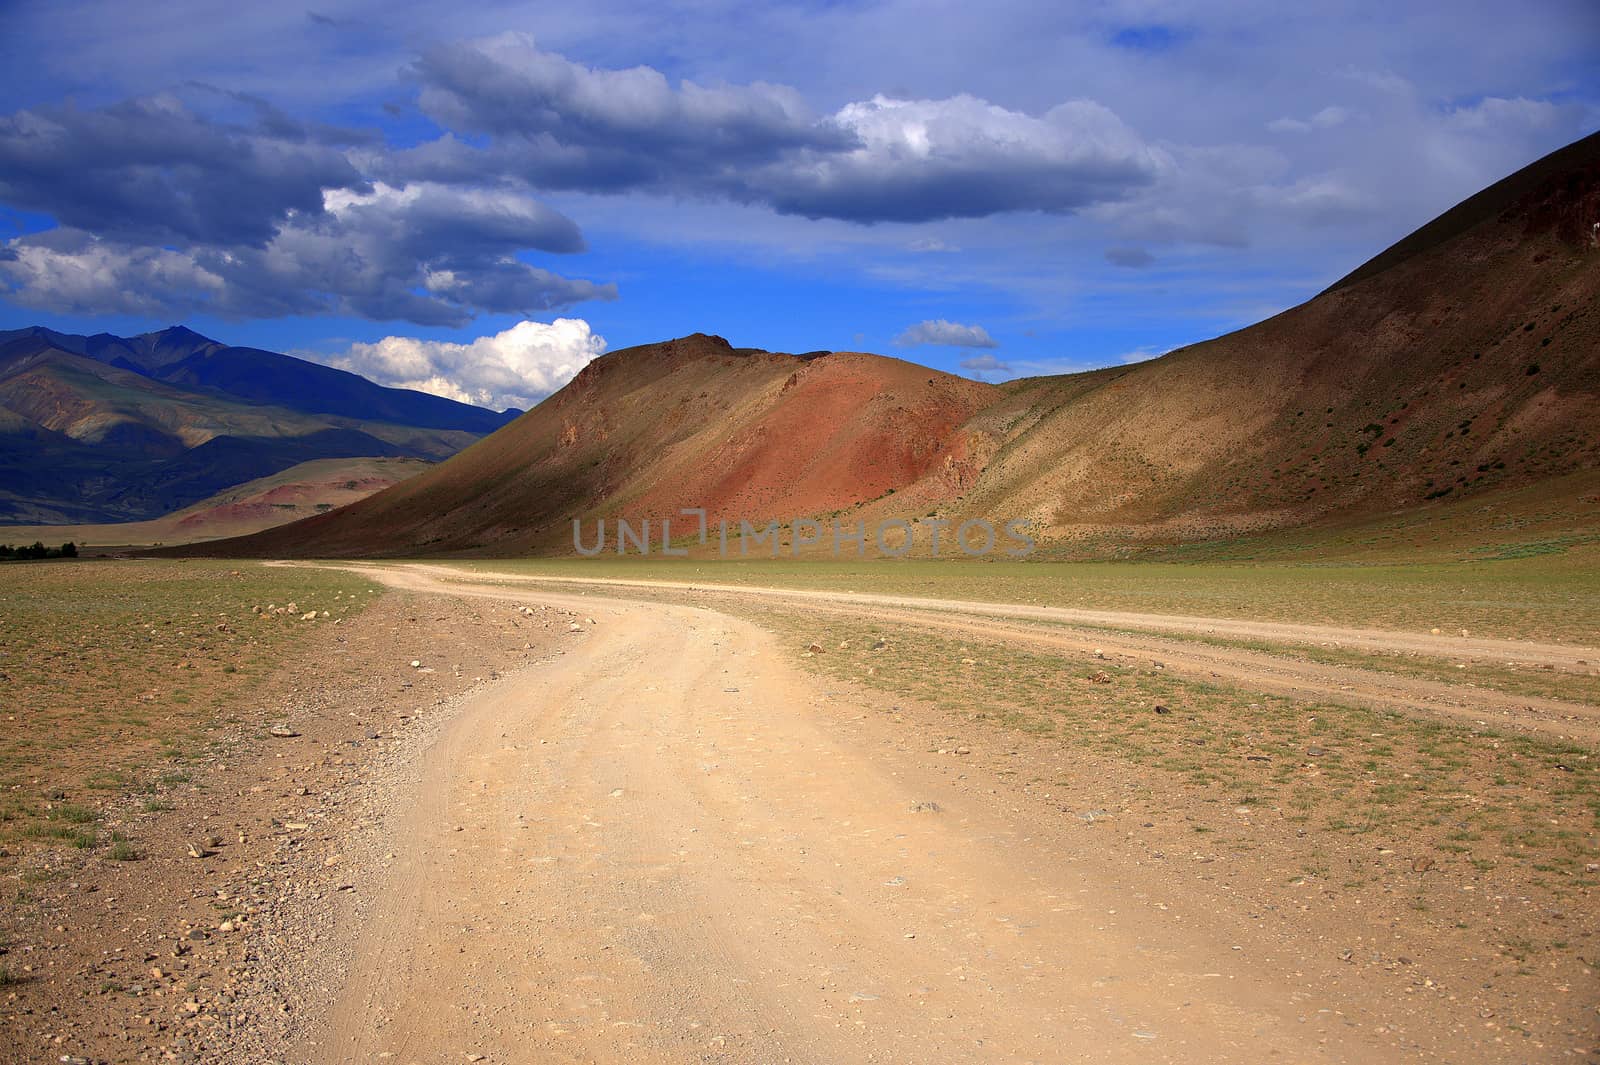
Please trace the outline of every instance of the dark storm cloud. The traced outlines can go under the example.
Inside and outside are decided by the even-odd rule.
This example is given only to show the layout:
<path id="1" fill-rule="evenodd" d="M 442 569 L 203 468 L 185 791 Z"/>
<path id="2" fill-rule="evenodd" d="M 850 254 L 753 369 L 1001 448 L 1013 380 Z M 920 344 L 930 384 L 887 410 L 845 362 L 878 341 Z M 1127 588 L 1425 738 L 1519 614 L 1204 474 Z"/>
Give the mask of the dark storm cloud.
<path id="1" fill-rule="evenodd" d="M 615 299 L 616 287 L 562 277 L 516 258 L 518 249 L 577 250 L 583 241 L 571 220 L 517 193 L 414 185 L 401 190 L 378 184 L 371 193 L 331 193 L 317 214 L 291 215 L 264 247 L 204 243 L 177 250 L 105 238 L 78 229 L 60 228 L 18 238 L 9 244 L 10 262 L 0 262 L 0 278 L 17 302 L 60 313 L 216 314 L 237 317 L 277 317 L 306 314 L 344 314 L 379 320 L 404 320 L 423 325 L 461 325 L 476 312 L 534 313 L 564 308 L 580 301 Z"/>
<path id="2" fill-rule="evenodd" d="M 762 83 L 705 87 L 686 80 L 675 86 L 649 66 L 618 70 L 589 68 L 538 48 L 530 36 L 508 35 L 432 48 L 411 67 L 424 111 L 455 134 L 490 138 L 486 145 L 473 145 L 451 134 L 393 157 L 397 174 L 453 181 L 512 176 L 540 187 L 594 192 L 636 189 L 694 194 L 768 206 L 781 213 L 864 223 L 982 217 L 1010 211 L 1070 212 L 1091 204 L 1116 200 L 1155 179 L 1164 160 L 1106 108 L 1088 101 L 1069 101 L 1037 117 L 963 95 L 935 101 L 879 97 L 848 104 L 832 115 L 813 116 L 794 89 Z"/>
<path id="3" fill-rule="evenodd" d="M 614 298 L 615 288 L 564 278 L 519 260 L 521 252 L 574 253 L 586 246 L 577 224 L 506 182 L 489 187 L 412 182 L 392 187 L 369 176 L 383 170 L 389 149 L 370 135 L 300 122 L 258 98 L 192 83 L 183 90 L 91 109 L 68 106 L 24 110 L 0 117 L 0 203 L 50 216 L 59 227 L 8 241 L 0 258 L 0 283 L 18 303 L 60 313 L 221 314 L 246 318 L 339 313 L 436 325 L 458 325 L 477 312 L 533 312 L 561 308 L 583 300 Z"/>
<path id="4" fill-rule="evenodd" d="M 763 83 L 705 86 L 686 80 L 674 88 L 661 72 L 646 66 L 615 70 L 590 68 L 538 48 L 530 35 L 506 34 L 498 37 L 439 45 L 425 51 L 408 72 L 420 84 L 419 105 L 443 126 L 459 131 L 520 139 L 565 150 L 592 153 L 602 181 L 606 166 L 626 159 L 643 171 L 663 174 L 679 169 L 769 160 L 783 150 L 795 148 L 840 148 L 850 143 L 844 131 L 818 124 L 795 89 Z"/>
<path id="5" fill-rule="evenodd" d="M 564 199 L 607 212 L 608 231 L 650 223 L 682 243 L 745 242 L 788 250 L 793 235 L 841 231 L 798 219 L 912 224 L 952 220 L 937 232 L 846 235 L 854 267 L 878 248 L 968 248 L 937 268 L 895 275 L 939 279 L 956 267 L 1009 292 L 1060 275 L 1057 247 L 1132 269 L 1172 244 L 1285 256 L 1315 238 L 1329 262 L 1394 238 L 1485 183 L 1594 128 L 1593 4 L 1547 0 L 1543 17 L 1509 21 L 1487 0 L 1405 7 L 1349 2 L 1296 9 L 1263 23 L 1258 5 L 1227 4 L 1181 19 L 1158 5 L 1119 2 L 1080 11 L 1034 2 L 986 7 L 889 3 L 795 9 L 593 1 L 446 9 L 420 3 L 330 0 L 314 9 L 249 5 L 218 19 L 219 0 L 181 0 L 152 7 L 98 0 L 28 0 L 9 12 L 0 57 L 31 76 L 10 87 L 0 124 L 0 197 L 24 231 L 52 221 L 61 229 L 0 240 L 0 284 L 14 301 L 46 309 L 204 308 L 235 315 L 332 313 L 450 324 L 481 311 L 550 309 L 614 295 L 612 287 L 557 276 L 526 259 L 584 249 L 577 224 L 534 200 L 539 191 L 613 194 L 611 200 Z M 303 121 L 300 115 L 361 114 L 395 139 Z M 429 44 L 508 28 L 539 28 L 546 38 L 514 34 Z M 176 70 L 228 88 L 170 88 Z M 1040 248 L 1035 270 L 1017 269 L 1018 247 Z M 237 88 L 292 102 L 293 115 Z"/>
<path id="6" fill-rule="evenodd" d="M 1097 203 L 1119 200 L 1154 179 L 1162 165 L 1161 154 L 1147 147 L 1111 111 L 1085 100 L 1064 104 L 1039 117 L 1013 112 L 968 96 L 936 101 L 878 98 L 844 107 L 833 120 L 856 135 L 858 146 L 844 153 L 816 153 L 763 168 L 740 178 L 739 191 L 745 198 L 765 203 L 782 213 L 867 223 L 881 221 L 916 222 L 952 218 L 977 218 L 1014 211 L 1070 212 Z"/>
<path id="7" fill-rule="evenodd" d="M 69 105 L 20 111 L 0 117 L 0 200 L 14 207 L 49 214 L 62 224 L 116 239 L 157 244 L 197 241 L 263 246 L 291 213 L 316 214 L 322 209 L 323 189 L 364 189 L 368 183 L 326 133 L 294 122 L 282 113 L 246 97 L 212 94 L 214 101 L 245 112 L 242 122 L 197 113 L 178 95 L 165 94 L 89 109 Z"/>

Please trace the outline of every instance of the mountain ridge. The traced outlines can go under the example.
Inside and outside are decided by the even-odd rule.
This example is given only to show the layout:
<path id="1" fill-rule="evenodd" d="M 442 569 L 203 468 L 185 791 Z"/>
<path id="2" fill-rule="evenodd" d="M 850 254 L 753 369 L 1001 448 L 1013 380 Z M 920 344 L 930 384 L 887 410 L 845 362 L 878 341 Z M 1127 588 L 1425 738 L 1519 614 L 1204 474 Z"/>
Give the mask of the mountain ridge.
<path id="1" fill-rule="evenodd" d="M 681 506 L 755 520 L 834 514 L 862 520 L 926 517 L 1031 521 L 1048 553 L 1064 557 L 1114 554 L 1154 544 L 1209 540 L 1410 509 L 1558 477 L 1600 463 L 1600 252 L 1583 235 L 1588 217 L 1600 222 L 1600 134 L 1555 153 L 1440 216 L 1311 299 L 1255 325 L 1134 365 L 988 386 L 881 356 L 837 352 L 807 359 L 738 348 L 706 333 L 624 350 L 597 359 L 563 389 L 505 428 L 430 471 L 339 511 L 208 548 L 219 553 L 306 555 L 508 554 L 569 551 L 573 519 L 673 517 Z"/>
<path id="2" fill-rule="evenodd" d="M 384 388 L 351 374 L 274 353 L 230 347 L 180 326 L 127 339 L 105 334 L 85 336 L 32 327 L 0 332 L 0 522 L 46 524 L 151 520 L 231 487 L 314 459 L 377 457 L 442 460 L 514 417 L 426 394 Z"/>

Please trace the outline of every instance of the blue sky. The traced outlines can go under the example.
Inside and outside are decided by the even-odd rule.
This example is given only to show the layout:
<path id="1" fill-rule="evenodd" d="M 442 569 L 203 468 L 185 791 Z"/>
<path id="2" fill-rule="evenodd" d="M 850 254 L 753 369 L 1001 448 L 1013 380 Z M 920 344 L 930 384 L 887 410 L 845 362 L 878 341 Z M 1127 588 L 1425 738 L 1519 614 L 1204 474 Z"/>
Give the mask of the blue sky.
<path id="1" fill-rule="evenodd" d="M 495 405 L 532 403 L 598 352 L 702 330 L 771 350 L 866 349 L 991 379 L 1127 362 L 1248 324 L 1301 301 L 1467 194 L 1600 125 L 1600 14 L 1591 2 L 1473 3 L 1214 3 L 1202 14 L 1162 0 L 1091 3 L 574 3 L 443 5 L 318 0 L 311 7 L 176 0 L 157 6 L 85 0 L 23 1 L 0 17 L 0 328 L 36 323 L 76 332 L 137 332 L 181 321 L 222 340 L 303 353 L 383 380 Z"/>

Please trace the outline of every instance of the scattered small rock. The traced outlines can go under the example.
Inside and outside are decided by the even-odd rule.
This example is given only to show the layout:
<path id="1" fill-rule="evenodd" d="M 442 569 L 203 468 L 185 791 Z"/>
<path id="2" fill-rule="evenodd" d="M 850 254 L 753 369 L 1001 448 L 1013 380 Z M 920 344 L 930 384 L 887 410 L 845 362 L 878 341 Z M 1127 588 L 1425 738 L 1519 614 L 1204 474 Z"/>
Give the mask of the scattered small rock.
<path id="1" fill-rule="evenodd" d="M 282 738 L 293 738 L 298 737 L 302 734 L 285 724 L 278 724 L 271 727 L 269 731 L 271 736 Z"/>
<path id="2" fill-rule="evenodd" d="M 1153 707 L 1155 713 L 1159 715 L 1168 715 L 1172 713 L 1171 709 L 1164 705 L 1158 704 Z"/>

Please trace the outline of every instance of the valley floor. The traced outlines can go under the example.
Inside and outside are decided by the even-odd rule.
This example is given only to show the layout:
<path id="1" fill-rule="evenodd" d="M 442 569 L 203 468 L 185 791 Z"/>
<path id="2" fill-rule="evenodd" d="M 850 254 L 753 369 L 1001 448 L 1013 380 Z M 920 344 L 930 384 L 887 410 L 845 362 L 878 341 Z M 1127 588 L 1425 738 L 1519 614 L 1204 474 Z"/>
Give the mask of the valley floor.
<path id="1" fill-rule="evenodd" d="M 35 959 L 0 1013 L 15 1058 L 231 1061 L 1573 1061 L 1596 1048 L 1595 892 L 1599 650 L 1574 643 L 1115 611 L 576 579 L 434 566 L 358 566 L 391 591 L 273 677 L 231 746 L 213 748 L 200 786 L 125 822 L 153 842 L 145 862 L 59 864 L 28 919 L 13 919 L 4 960 Z M 178 852 L 208 825 L 223 829 L 206 859 Z"/>

